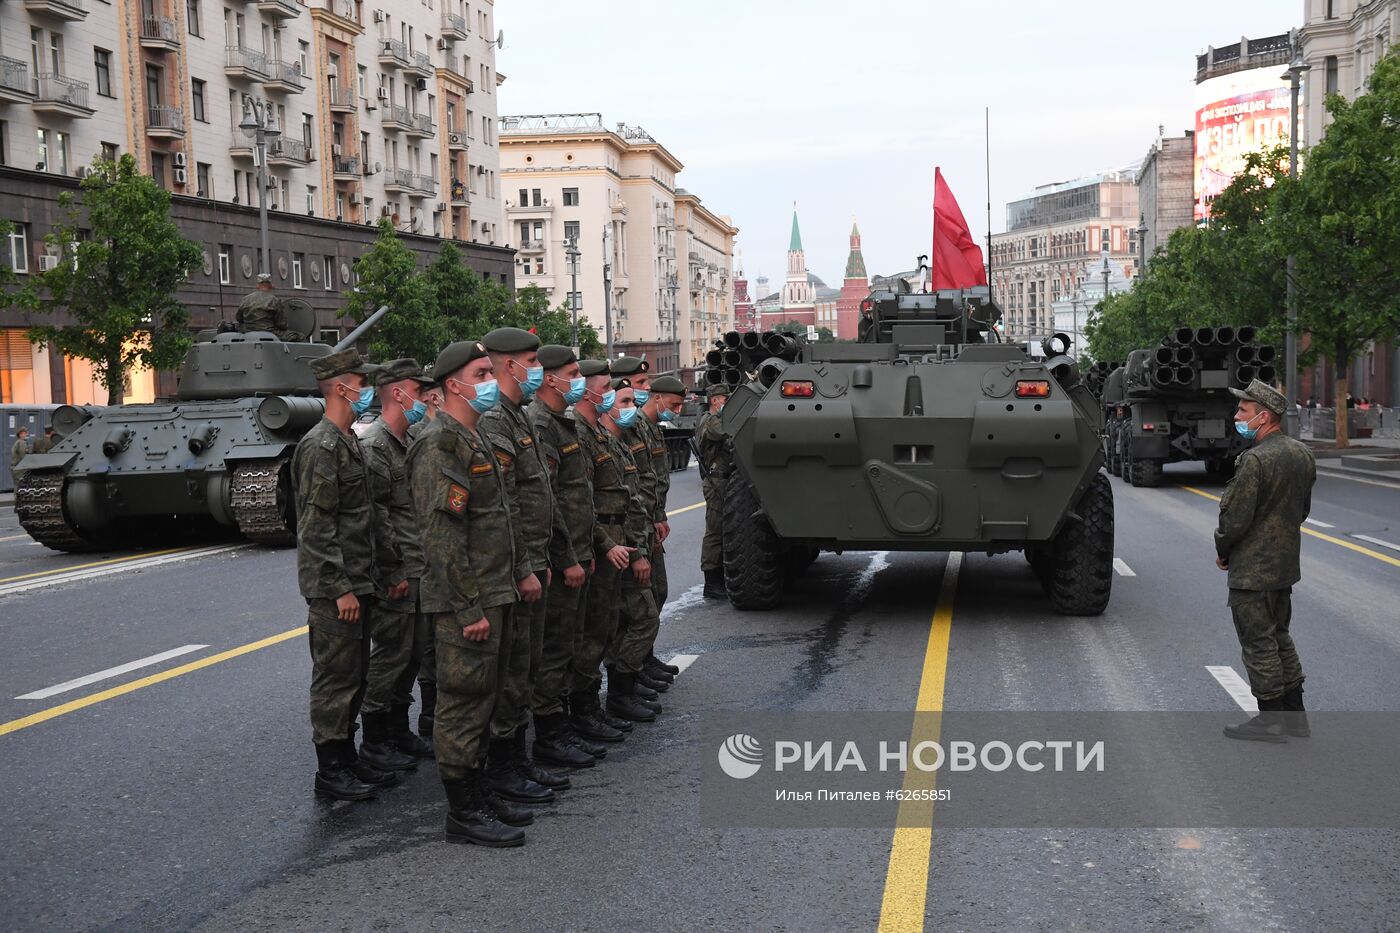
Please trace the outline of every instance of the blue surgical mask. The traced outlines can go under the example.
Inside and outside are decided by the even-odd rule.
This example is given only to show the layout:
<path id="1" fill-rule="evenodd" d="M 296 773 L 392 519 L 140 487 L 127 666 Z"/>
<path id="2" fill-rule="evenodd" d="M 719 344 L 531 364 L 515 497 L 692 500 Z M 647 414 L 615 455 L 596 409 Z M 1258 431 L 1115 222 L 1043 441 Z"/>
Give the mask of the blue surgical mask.
<path id="1" fill-rule="evenodd" d="M 664 422 L 669 422 L 674 420 L 676 416 L 675 412 L 668 409 L 662 409 L 658 415 L 659 419 Z"/>
<path id="2" fill-rule="evenodd" d="M 583 398 L 585 391 L 586 377 L 579 376 L 570 380 L 570 387 L 568 391 L 564 393 L 564 399 L 567 404 L 575 404 Z"/>
<path id="3" fill-rule="evenodd" d="M 1249 426 L 1249 422 L 1241 422 L 1235 421 L 1234 425 L 1236 432 L 1247 439 L 1255 439 L 1258 429 Z M 1254 417 L 1259 417 L 1259 414 Z M 1254 419 L 1250 419 L 1252 422 Z"/>
<path id="4" fill-rule="evenodd" d="M 499 383 L 493 379 L 476 384 L 474 388 L 475 396 L 470 399 L 466 399 L 473 410 L 480 414 L 490 410 L 496 406 L 499 400 Z M 459 397 L 466 398 L 459 393 Z"/>
<path id="5" fill-rule="evenodd" d="M 532 398 L 539 388 L 543 385 L 544 371 L 542 366 L 535 366 L 526 368 L 526 380 L 519 384 L 523 395 L 527 399 Z"/>
<path id="6" fill-rule="evenodd" d="M 603 396 L 600 402 L 596 404 L 596 408 L 599 414 L 606 414 L 611 411 L 614 406 L 616 399 L 616 391 L 609 389 Z"/>
<path id="7" fill-rule="evenodd" d="M 372 405 L 375 397 L 375 389 L 371 386 L 367 386 L 360 390 L 359 397 L 350 403 L 352 410 L 357 417 L 366 413 Z"/>
<path id="8" fill-rule="evenodd" d="M 618 415 L 614 419 L 619 426 L 623 428 L 629 427 L 635 422 L 639 409 L 634 407 L 620 410 Z"/>
<path id="9" fill-rule="evenodd" d="M 408 424 L 413 425 L 419 423 L 426 417 L 427 411 L 427 405 L 421 400 L 414 400 L 412 407 L 404 410 L 404 414 Z"/>
<path id="10" fill-rule="evenodd" d="M 635 402 L 638 407 L 645 405 L 651 396 L 650 390 L 638 389 L 634 389 L 634 398 Z"/>

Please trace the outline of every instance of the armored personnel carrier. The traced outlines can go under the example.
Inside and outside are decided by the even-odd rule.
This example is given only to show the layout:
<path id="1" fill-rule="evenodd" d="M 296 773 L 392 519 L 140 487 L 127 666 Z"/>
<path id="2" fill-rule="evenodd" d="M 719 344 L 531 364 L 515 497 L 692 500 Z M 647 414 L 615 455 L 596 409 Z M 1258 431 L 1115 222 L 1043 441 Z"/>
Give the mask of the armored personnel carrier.
<path id="1" fill-rule="evenodd" d="M 1101 473 L 1103 413 L 1066 353 L 1070 341 L 1058 333 L 1041 345 L 1048 358 L 1034 359 L 1023 347 L 999 342 L 993 326 L 1000 315 L 985 287 L 925 293 L 877 288 L 861 305 L 871 316 L 862 343 L 805 344 L 788 333 L 739 334 L 706 372 L 706 382 L 734 387 L 722 417 L 736 459 L 726 487 L 723 529 L 726 585 L 732 602 L 741 609 L 763 609 L 779 604 L 786 579 L 824 551 L 869 550 L 1024 552 L 1057 612 L 1074 615 L 1101 614 L 1109 601 L 1113 576 L 1113 499 L 1108 477 Z"/>
<path id="2" fill-rule="evenodd" d="M 184 360 L 176 402 L 105 407 L 61 406 L 52 418 L 61 440 L 48 453 L 28 455 L 19 466 L 25 473 L 16 490 L 16 508 L 21 525 L 37 542 L 61 551 L 84 551 L 143 541 L 170 534 L 230 529 L 255 542 L 285 546 L 295 542 L 295 520 L 288 465 L 298 440 L 321 419 L 324 406 L 307 362 L 348 347 L 388 311 L 384 306 L 335 346 L 311 342 L 284 342 L 269 332 L 201 332 Z M 298 329 L 309 332 L 314 317 Z"/>

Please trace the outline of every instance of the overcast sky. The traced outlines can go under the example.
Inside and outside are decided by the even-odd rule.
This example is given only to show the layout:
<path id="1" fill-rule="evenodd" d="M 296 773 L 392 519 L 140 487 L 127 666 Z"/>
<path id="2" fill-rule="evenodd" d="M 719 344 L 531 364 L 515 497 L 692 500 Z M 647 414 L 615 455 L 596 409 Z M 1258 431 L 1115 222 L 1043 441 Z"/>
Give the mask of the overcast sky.
<path id="1" fill-rule="evenodd" d="M 783 279 L 793 201 L 798 208 L 809 269 L 832 285 L 841 283 L 852 216 L 859 220 L 867 266 L 872 275 L 909 269 L 916 255 L 929 252 L 933 167 L 940 164 L 980 244 L 987 233 L 982 113 L 990 106 L 992 229 L 1004 230 L 1006 202 L 1027 195 L 1038 185 L 1140 163 L 1162 123 L 1173 136 L 1192 126 L 1195 56 L 1208 46 L 1282 33 L 1302 22 L 1303 0 L 1189 0 L 1108 4 L 1078 0 L 802 0 L 496 0 L 497 25 L 506 33 L 497 68 L 508 77 L 499 96 L 500 113 L 600 112 L 609 127 L 619 121 L 644 127 L 685 165 L 678 183 L 740 228 L 739 242 L 749 280 L 766 273 L 776 289 Z"/>

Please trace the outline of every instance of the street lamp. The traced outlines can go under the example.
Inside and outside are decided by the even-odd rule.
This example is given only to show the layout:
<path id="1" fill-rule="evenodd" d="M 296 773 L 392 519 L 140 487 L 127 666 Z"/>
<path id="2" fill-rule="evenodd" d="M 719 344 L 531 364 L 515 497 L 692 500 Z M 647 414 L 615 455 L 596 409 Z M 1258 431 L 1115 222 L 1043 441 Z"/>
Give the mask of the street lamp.
<path id="1" fill-rule="evenodd" d="M 260 272 L 270 274 L 271 270 L 267 213 L 267 150 L 269 141 L 274 141 L 282 134 L 275 121 L 275 115 L 269 102 L 245 96 L 243 100 L 243 116 L 239 126 L 246 137 L 255 142 L 255 160 L 258 171 L 260 242 Z"/>
<path id="2" fill-rule="evenodd" d="M 604 224 L 602 239 L 603 245 L 602 252 L 604 260 L 603 269 L 605 328 L 605 345 L 606 351 L 605 358 L 609 359 L 613 358 L 613 328 L 611 310 L 611 275 L 612 271 L 610 242 L 611 236 L 611 224 Z"/>
<path id="3" fill-rule="evenodd" d="M 1099 273 L 1103 275 L 1104 286 L 1102 302 L 1106 303 L 1106 301 L 1109 296 L 1109 283 L 1112 269 L 1108 250 L 1106 246 L 1102 252 Z M 1077 357 L 1078 354 L 1078 344 L 1077 321 L 1076 324 L 1075 347 Z"/>
<path id="4" fill-rule="evenodd" d="M 1297 438 L 1299 432 L 1299 418 L 1297 408 L 1297 311 L 1295 277 L 1296 258 L 1291 251 L 1286 259 L 1286 301 L 1287 329 L 1285 337 L 1285 385 L 1286 405 L 1284 427 L 1286 435 Z M 1291 65 L 1281 77 L 1289 82 L 1290 91 L 1289 174 L 1291 180 L 1296 180 L 1298 172 L 1298 124 L 1300 82 L 1311 66 L 1303 61 L 1301 47 L 1294 39 Z M 1336 399 L 1338 405 L 1344 400 Z"/>
<path id="5" fill-rule="evenodd" d="M 577 286 L 578 264 L 581 253 L 578 247 L 576 236 L 570 236 L 565 239 L 565 254 L 568 261 L 568 267 L 571 280 L 571 288 L 569 298 L 569 304 L 572 322 L 572 345 L 577 352 L 579 345 L 577 297 L 578 297 Z"/>

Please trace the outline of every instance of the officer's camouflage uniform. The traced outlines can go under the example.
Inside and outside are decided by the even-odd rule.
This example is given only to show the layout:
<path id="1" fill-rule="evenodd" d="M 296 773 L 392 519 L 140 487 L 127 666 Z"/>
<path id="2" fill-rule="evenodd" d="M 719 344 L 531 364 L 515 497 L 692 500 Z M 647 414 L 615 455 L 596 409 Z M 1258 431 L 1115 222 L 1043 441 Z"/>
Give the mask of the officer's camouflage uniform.
<path id="1" fill-rule="evenodd" d="M 536 717 L 563 712 L 562 698 L 570 691 L 570 672 L 576 629 L 581 625 L 589 584 L 572 588 L 565 584 L 563 570 L 578 563 L 586 570 L 592 554 L 594 511 L 588 456 L 579 437 L 574 416 L 566 411 L 554 412 L 542 400 L 536 399 L 529 408 L 541 452 L 547 465 L 561 526 L 555 528 L 548 554 L 553 576 L 547 594 L 540 656 L 531 705 Z"/>
<path id="2" fill-rule="evenodd" d="M 655 520 L 657 487 L 649 442 L 650 434 L 645 416 L 639 413 L 633 425 L 623 430 L 621 438 L 616 440 L 619 454 L 630 461 L 624 466 L 624 475 L 648 530 L 653 531 L 645 554 L 651 562 L 653 578 L 648 585 L 639 584 L 630 569 L 622 575 L 620 603 L 614 638 L 610 639 L 607 652 L 607 664 L 625 673 L 634 674 L 640 671 L 658 632 L 660 607 L 655 588 L 655 575 L 660 564 L 659 546 L 656 541 L 652 524 Z"/>
<path id="3" fill-rule="evenodd" d="M 425 565 L 420 588 L 421 609 L 432 616 L 436 646 L 438 693 L 434 741 L 439 771 L 444 780 L 462 780 L 483 762 L 493 709 L 499 698 L 498 672 L 502 645 L 509 643 L 512 612 L 515 598 L 513 534 L 503 481 L 490 446 L 480 435 L 441 411 L 410 446 L 407 460 Z M 485 617 L 490 623 L 489 637 L 483 641 L 468 641 L 462 629 Z"/>
<path id="4" fill-rule="evenodd" d="M 654 505 L 652 521 L 656 523 L 667 522 L 667 501 L 671 483 L 669 449 L 662 429 L 658 423 L 653 422 L 644 414 L 640 414 L 637 423 L 647 431 L 649 450 L 654 481 Z M 668 586 L 664 542 L 655 544 L 652 556 L 652 585 L 658 613 L 668 599 Z M 644 465 L 639 461 L 639 471 Z"/>
<path id="5" fill-rule="evenodd" d="M 236 314 L 239 330 L 244 333 L 259 331 L 271 332 L 280 339 L 288 341 L 304 340 L 306 335 L 288 329 L 280 298 L 272 292 L 259 289 L 247 295 L 240 301 Z"/>
<path id="6" fill-rule="evenodd" d="M 1305 445 L 1280 433 L 1269 435 L 1237 457 L 1236 472 L 1220 502 L 1219 524 L 1215 534 L 1217 554 L 1228 561 L 1229 603 L 1242 648 L 1243 660 L 1254 695 L 1261 700 L 1272 700 L 1301 685 L 1305 678 L 1290 634 L 1292 585 L 1300 581 L 1300 526 L 1309 513 L 1316 472 L 1313 456 Z"/>
<path id="7" fill-rule="evenodd" d="M 309 639 L 312 662 L 310 713 L 314 741 L 320 748 L 352 738 L 354 726 L 365 691 L 371 629 L 376 618 L 374 569 L 376 556 L 372 529 L 371 498 L 366 467 L 357 442 L 325 417 L 299 441 L 291 465 L 297 512 L 297 555 L 299 588 L 309 607 Z M 359 622 L 339 620 L 336 599 L 349 592 L 360 600 Z"/>
<path id="8" fill-rule="evenodd" d="M 707 411 L 701 418 L 696 433 L 700 461 L 708 472 L 701 484 L 706 505 L 705 526 L 701 554 L 701 568 L 704 573 L 723 570 L 722 523 L 724 496 L 730 465 L 726 449 L 727 438 L 724 432 L 720 415 Z"/>

